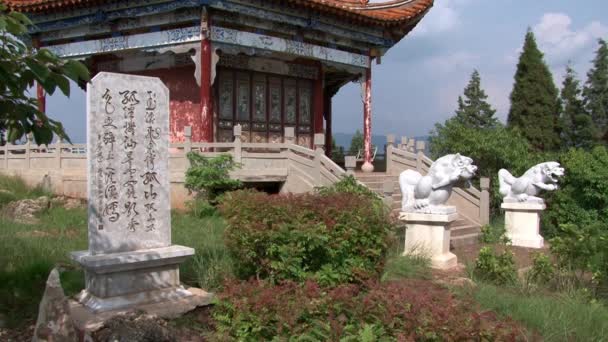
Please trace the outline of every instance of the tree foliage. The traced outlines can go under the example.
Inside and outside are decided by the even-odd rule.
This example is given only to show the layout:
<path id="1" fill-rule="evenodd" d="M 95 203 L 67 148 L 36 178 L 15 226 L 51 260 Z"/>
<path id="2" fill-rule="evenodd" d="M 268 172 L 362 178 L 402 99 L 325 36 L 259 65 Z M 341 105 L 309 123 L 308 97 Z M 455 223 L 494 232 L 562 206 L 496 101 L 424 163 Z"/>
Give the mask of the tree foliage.
<path id="1" fill-rule="evenodd" d="M 351 140 L 350 146 L 349 148 L 348 155 L 353 156 L 357 155 L 359 152 L 363 150 L 364 146 L 364 139 L 362 134 L 360 130 L 357 130 L 353 136 Z"/>
<path id="2" fill-rule="evenodd" d="M 490 104 L 486 101 L 488 96 L 485 93 L 481 86 L 481 81 L 479 72 L 474 69 L 470 80 L 464 91 L 464 98 L 459 95 L 458 102 L 458 108 L 456 112 L 455 120 L 459 121 L 467 127 L 483 129 L 497 126 L 499 122 L 495 116 L 496 110 L 492 108 Z"/>
<path id="3" fill-rule="evenodd" d="M 216 157 L 206 157 L 194 152 L 190 152 L 186 155 L 191 165 L 186 172 L 185 179 L 185 186 L 188 190 L 196 193 L 199 198 L 207 200 L 214 205 L 218 196 L 227 191 L 238 189 L 242 184 L 239 180 L 230 178 L 229 172 L 240 166 L 233 160 L 231 155 L 223 154 Z"/>
<path id="4" fill-rule="evenodd" d="M 607 133 L 608 125 L 608 47 L 605 40 L 599 39 L 598 43 L 599 47 L 594 58 L 592 67 L 588 72 L 583 94 L 585 101 L 585 106 L 598 130 L 599 138 L 606 142 L 608 139 Z"/>
<path id="5" fill-rule="evenodd" d="M 572 149 L 563 155 L 560 162 L 567 171 L 559 191 L 552 192 L 548 198 L 547 212 L 543 216 L 543 235 L 547 237 L 556 237 L 551 240 L 552 251 L 559 257 L 561 262 L 578 269 L 593 272 L 598 280 L 608 286 L 608 150 L 603 146 L 599 146 L 590 151 L 585 151 L 581 149 Z"/>
<path id="6" fill-rule="evenodd" d="M 511 101 L 511 106 L 508 117 L 508 126 L 512 128 L 518 128 L 535 150 L 542 151 L 550 151 L 558 149 L 560 141 L 558 122 L 559 106 L 557 89 L 554 84 L 551 73 L 544 61 L 542 52 L 538 48 L 534 35 L 531 30 L 528 30 L 522 52 L 517 67 L 514 87 L 510 97 Z"/>
<path id="7" fill-rule="evenodd" d="M 40 84 L 48 94 L 52 95 L 58 87 L 65 96 L 70 96 L 70 79 L 76 82 L 88 81 L 90 76 L 88 70 L 82 63 L 72 60 L 62 60 L 47 49 L 36 49 L 24 42 L 29 41 L 28 32 L 28 26 L 32 25 L 31 21 L 23 14 L 16 12 L 9 12 L 6 6 L 0 2 L 0 128 L 7 129 L 7 141 L 16 141 L 25 134 L 33 133 L 35 141 L 39 144 L 45 144 L 52 141 L 53 133 L 69 141 L 61 123 L 51 119 L 44 113 L 38 110 L 36 99 L 30 96 L 28 92 L 36 82 Z"/>
<path id="8" fill-rule="evenodd" d="M 562 133 L 562 147 L 568 148 L 577 147 L 588 149 L 594 145 L 595 135 L 595 130 L 591 116 L 586 112 L 581 95 L 582 91 L 574 70 L 569 65 L 566 69 L 566 74 L 563 83 L 560 100 L 562 108 L 560 118 Z"/>
<path id="9" fill-rule="evenodd" d="M 478 167 L 478 175 L 491 178 L 494 209 L 501 203 L 501 197 L 498 191 L 497 171 L 504 167 L 515 174 L 521 173 L 534 164 L 539 157 L 533 154 L 530 146 L 525 139 L 516 131 L 511 130 L 500 124 L 492 129 L 480 129 L 468 127 L 458 121 L 450 119 L 443 125 L 437 124 L 430 138 L 430 149 L 432 158 L 436 159 L 446 154 L 459 153 L 471 157 Z"/>

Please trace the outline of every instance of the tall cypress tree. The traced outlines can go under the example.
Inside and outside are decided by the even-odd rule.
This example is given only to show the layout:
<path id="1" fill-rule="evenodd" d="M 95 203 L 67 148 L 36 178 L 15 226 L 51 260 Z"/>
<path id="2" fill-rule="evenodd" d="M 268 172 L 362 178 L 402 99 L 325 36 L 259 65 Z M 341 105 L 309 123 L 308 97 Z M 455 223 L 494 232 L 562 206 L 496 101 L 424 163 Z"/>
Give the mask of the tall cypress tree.
<path id="1" fill-rule="evenodd" d="M 608 136 L 607 131 L 608 127 L 608 47 L 605 40 L 599 39 L 599 47 L 594 58 L 592 67 L 587 74 L 587 80 L 583 91 L 583 95 L 585 100 L 585 107 L 590 114 L 599 134 L 599 138 L 608 142 Z"/>
<path id="2" fill-rule="evenodd" d="M 510 97 L 511 101 L 511 106 L 508 117 L 508 126 L 512 128 L 518 128 L 522 134 L 530 143 L 533 148 L 540 151 L 548 151 L 557 149 L 560 145 L 559 127 L 558 123 L 559 117 L 559 110 L 558 91 L 554 84 L 551 72 L 543 60 L 543 54 L 538 47 L 533 32 L 529 29 L 526 35 L 523 49 L 516 70 L 514 87 Z"/>
<path id="3" fill-rule="evenodd" d="M 568 65 L 566 69 L 566 74 L 564 79 L 560 97 L 562 108 L 560 117 L 561 121 L 562 135 L 562 146 L 567 148 L 574 147 L 579 147 L 588 149 L 594 145 L 595 137 L 596 136 L 592 119 L 585 109 L 583 101 L 581 97 L 582 92 L 579 81 L 574 70 Z"/>
<path id="4" fill-rule="evenodd" d="M 468 84 L 464 90 L 464 98 L 459 95 L 458 102 L 458 108 L 456 111 L 456 120 L 468 127 L 483 129 L 496 127 L 498 123 L 498 119 L 494 116 L 496 112 L 487 101 L 487 96 L 481 86 L 480 73 L 476 70 L 474 70 Z"/>

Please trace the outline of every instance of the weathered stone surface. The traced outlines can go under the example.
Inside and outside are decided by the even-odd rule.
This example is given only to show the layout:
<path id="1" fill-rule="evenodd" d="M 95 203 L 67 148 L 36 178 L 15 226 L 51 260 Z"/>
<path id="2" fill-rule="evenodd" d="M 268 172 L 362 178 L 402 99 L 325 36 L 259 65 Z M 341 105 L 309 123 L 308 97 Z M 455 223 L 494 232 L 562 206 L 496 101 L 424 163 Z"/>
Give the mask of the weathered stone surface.
<path id="1" fill-rule="evenodd" d="M 59 273 L 55 267 L 51 272 L 47 280 L 44 294 L 39 307 L 39 311 L 34 334 L 32 341 L 65 342 L 78 341 L 78 336 L 74 325 L 71 319 L 69 306 L 60 282 Z"/>
<path id="2" fill-rule="evenodd" d="M 36 199 L 26 199 L 10 202 L 3 208 L 2 212 L 4 216 L 17 222 L 29 224 L 34 224 L 39 221 L 37 217 L 38 214 L 49 208 L 50 204 L 49 198 L 45 196 L 42 196 Z"/>
<path id="3" fill-rule="evenodd" d="M 88 105 L 87 134 L 88 158 L 89 251 L 93 254 L 121 252 L 170 246 L 171 240 L 170 205 L 168 160 L 169 114 L 169 93 L 162 81 L 157 78 L 100 72 L 88 85 L 87 92 Z"/>

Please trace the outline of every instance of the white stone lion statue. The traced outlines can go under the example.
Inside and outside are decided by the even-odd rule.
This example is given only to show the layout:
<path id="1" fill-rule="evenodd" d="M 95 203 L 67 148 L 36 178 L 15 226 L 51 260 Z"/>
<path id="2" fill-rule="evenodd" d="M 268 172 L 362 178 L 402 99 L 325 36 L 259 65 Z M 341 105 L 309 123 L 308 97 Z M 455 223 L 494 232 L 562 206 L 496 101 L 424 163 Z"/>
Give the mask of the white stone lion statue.
<path id="1" fill-rule="evenodd" d="M 508 171 L 504 169 L 499 170 L 498 174 L 499 180 L 499 193 L 504 196 L 504 202 L 521 202 L 544 203 L 542 198 L 536 197 L 541 190 L 552 191 L 558 189 L 558 182 L 560 177 L 564 176 L 565 171 L 558 162 L 551 161 L 538 164 L 528 170 L 520 177 L 516 178 Z"/>
<path id="2" fill-rule="evenodd" d="M 447 206 L 444 205 L 450 197 L 453 187 L 459 183 L 464 183 L 468 186 L 471 186 L 469 180 L 474 176 L 477 169 L 471 158 L 457 154 L 449 154 L 438 159 L 432 164 L 427 175 L 423 177 L 419 172 L 412 170 L 407 170 L 402 172 L 399 177 L 399 182 L 403 198 L 402 201 L 402 211 L 407 212 L 434 213 L 446 213 Z"/>

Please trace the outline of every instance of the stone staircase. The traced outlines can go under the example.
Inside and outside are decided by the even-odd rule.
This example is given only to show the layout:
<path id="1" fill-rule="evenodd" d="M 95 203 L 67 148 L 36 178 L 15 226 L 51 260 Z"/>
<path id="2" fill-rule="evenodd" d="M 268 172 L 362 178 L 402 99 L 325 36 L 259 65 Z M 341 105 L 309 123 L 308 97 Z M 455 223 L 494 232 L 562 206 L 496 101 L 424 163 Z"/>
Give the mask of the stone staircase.
<path id="1" fill-rule="evenodd" d="M 369 173 L 356 172 L 354 177 L 370 189 L 382 196 L 385 197 L 384 183 L 391 180 L 393 184 L 392 193 L 392 211 L 397 215 L 400 210 L 402 197 L 398 182 L 398 177 L 399 176 L 380 172 Z M 461 216 L 459 220 L 454 221 L 450 226 L 451 234 L 451 246 L 456 247 L 478 243 L 480 232 L 480 225 Z"/>

